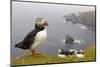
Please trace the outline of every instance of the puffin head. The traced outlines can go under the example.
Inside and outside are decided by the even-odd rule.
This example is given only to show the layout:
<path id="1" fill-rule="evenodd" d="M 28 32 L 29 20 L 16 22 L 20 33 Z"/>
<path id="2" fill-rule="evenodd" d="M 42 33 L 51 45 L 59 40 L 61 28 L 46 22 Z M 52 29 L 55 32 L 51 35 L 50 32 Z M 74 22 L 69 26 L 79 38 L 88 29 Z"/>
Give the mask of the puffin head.
<path id="1" fill-rule="evenodd" d="M 41 17 L 37 18 L 35 21 L 35 25 L 39 27 L 43 27 L 48 26 L 48 21 L 45 19 Z"/>

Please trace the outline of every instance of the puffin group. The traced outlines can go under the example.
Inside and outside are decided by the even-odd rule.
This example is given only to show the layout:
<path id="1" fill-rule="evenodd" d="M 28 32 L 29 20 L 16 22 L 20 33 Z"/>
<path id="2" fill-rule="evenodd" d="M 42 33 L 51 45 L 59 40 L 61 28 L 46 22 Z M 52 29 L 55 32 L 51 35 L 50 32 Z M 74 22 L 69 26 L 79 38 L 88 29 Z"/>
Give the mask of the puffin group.
<path id="1" fill-rule="evenodd" d="M 78 58 L 84 58 L 84 54 L 83 50 L 79 50 L 79 51 L 71 49 L 70 50 L 66 50 L 66 51 L 62 49 L 58 49 L 58 57 L 64 58 L 68 56 L 74 56 Z"/>

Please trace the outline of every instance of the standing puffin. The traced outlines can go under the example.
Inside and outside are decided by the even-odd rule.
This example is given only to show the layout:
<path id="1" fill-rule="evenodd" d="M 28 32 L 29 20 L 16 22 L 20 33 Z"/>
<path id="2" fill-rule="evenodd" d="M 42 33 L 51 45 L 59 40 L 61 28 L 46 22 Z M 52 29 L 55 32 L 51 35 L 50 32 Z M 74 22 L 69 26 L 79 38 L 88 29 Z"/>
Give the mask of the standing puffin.
<path id="1" fill-rule="evenodd" d="M 47 31 L 46 26 L 48 26 L 48 21 L 45 19 L 40 17 L 36 19 L 35 22 L 35 29 L 28 33 L 28 35 L 19 43 L 15 45 L 15 47 L 20 48 L 26 50 L 28 49 L 31 50 L 32 54 L 32 56 L 40 55 L 40 53 L 35 51 L 35 48 L 44 43 L 46 39 L 47 35 Z"/>

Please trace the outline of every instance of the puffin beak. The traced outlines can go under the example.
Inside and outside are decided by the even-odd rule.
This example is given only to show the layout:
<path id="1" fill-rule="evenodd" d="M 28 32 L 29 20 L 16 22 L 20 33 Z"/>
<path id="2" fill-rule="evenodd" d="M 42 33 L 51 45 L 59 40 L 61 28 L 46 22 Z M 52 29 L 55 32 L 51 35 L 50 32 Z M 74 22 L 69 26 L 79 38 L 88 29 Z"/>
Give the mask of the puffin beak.
<path id="1" fill-rule="evenodd" d="M 48 21 L 46 20 L 44 20 L 44 24 L 42 25 L 47 26 L 48 26 Z"/>

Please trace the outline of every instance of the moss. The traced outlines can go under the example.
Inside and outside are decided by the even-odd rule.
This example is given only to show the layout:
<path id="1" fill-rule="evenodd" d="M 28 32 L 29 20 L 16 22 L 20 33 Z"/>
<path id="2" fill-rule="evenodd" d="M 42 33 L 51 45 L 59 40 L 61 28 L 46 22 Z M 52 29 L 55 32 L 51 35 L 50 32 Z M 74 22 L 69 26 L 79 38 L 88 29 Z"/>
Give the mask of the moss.
<path id="1" fill-rule="evenodd" d="M 25 65 L 34 64 L 32 65 L 37 64 L 47 64 L 51 63 L 49 64 L 54 63 L 61 63 L 74 62 L 87 61 L 95 61 L 96 60 L 95 51 L 95 44 L 85 50 L 84 51 L 85 57 L 83 58 L 78 58 L 69 56 L 71 57 L 61 58 L 54 56 L 56 57 L 42 56 L 37 56 L 33 57 L 30 55 L 23 56 L 12 61 L 11 64 L 14 65 Z"/>

